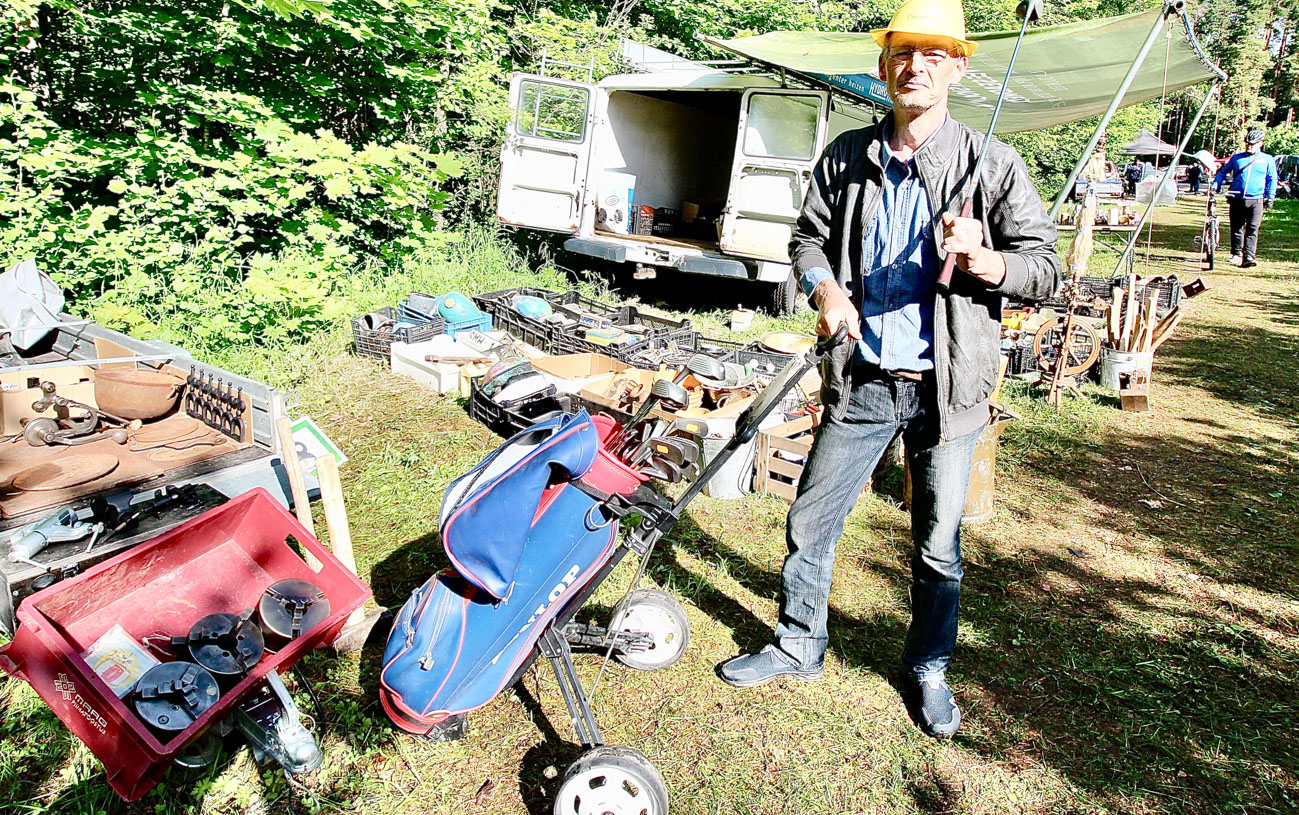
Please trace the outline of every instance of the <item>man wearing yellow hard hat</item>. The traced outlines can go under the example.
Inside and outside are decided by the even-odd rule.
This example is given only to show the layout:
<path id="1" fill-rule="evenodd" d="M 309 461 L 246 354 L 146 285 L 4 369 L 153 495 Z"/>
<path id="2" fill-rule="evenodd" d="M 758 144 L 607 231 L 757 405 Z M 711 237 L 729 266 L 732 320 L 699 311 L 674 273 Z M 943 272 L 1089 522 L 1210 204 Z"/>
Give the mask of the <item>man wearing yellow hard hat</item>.
<path id="1" fill-rule="evenodd" d="M 947 737 L 957 732 L 961 718 L 946 678 L 956 639 L 961 578 L 960 530 L 974 447 L 990 415 L 989 397 L 998 378 L 999 330 L 1003 296 L 1035 301 L 1052 295 L 1060 280 L 1055 231 L 1018 153 L 994 140 L 982 168 L 971 218 L 958 217 L 966 187 L 986 137 L 948 116 L 948 90 L 963 77 L 977 44 L 967 39 L 961 0 L 909 0 L 898 9 L 888 27 L 871 32 L 881 49 L 877 65 L 894 107 L 878 124 L 843 134 L 828 147 L 817 165 L 790 248 L 794 269 L 819 314 L 817 332 L 828 336 L 844 323 L 855 342 L 842 344 L 822 366 L 824 415 L 787 520 L 788 556 L 783 567 L 781 607 L 774 642 L 755 653 L 735 657 L 718 668 L 723 681 L 744 688 L 780 678 L 815 680 L 822 675 L 827 644 L 828 600 L 835 549 L 846 517 L 886 448 L 899 433 L 905 442 L 912 479 L 912 615 L 902 654 L 901 689 L 915 721 L 928 736 Z M 959 269 L 946 291 L 935 284 L 947 254 L 955 254 Z"/>

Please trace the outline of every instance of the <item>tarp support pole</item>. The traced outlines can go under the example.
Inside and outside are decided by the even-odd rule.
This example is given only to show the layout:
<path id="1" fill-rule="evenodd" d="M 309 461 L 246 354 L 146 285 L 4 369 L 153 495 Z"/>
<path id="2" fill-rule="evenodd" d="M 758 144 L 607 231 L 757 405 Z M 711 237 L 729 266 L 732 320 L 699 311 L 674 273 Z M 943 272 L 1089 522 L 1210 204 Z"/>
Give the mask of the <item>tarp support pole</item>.
<path id="1" fill-rule="evenodd" d="M 1147 37 L 1094 131 L 1091 138 L 1054 202 L 1050 212 L 1050 218 L 1055 222 L 1065 201 L 1083 170 L 1111 119 L 1119 108 L 1126 93 L 1163 27 L 1167 18 L 1185 6 L 1179 0 L 1167 0 L 1161 13 L 1152 27 Z"/>
<path id="2" fill-rule="evenodd" d="M 1189 128 L 1185 132 L 1168 167 L 1156 176 L 1156 183 L 1149 203 L 1143 212 L 1140 220 L 1133 231 L 1111 277 L 1117 277 L 1130 256 L 1134 251 L 1135 244 L 1139 239 L 1141 231 L 1148 221 L 1170 172 L 1175 175 L 1175 169 L 1200 121 L 1203 114 L 1220 89 L 1220 85 L 1215 83 L 1208 92 Z"/>

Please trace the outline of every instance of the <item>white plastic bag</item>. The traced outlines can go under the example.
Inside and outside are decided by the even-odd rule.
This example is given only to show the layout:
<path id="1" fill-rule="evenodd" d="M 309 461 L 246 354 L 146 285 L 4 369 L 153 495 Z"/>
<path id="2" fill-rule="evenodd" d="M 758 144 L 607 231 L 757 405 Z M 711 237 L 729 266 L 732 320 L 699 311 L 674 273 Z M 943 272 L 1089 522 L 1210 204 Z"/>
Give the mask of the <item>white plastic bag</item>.
<path id="1" fill-rule="evenodd" d="M 1156 185 L 1160 187 L 1155 205 L 1160 206 L 1172 205 L 1176 202 L 1177 190 L 1175 179 L 1165 173 L 1159 173 L 1147 177 L 1137 184 L 1136 197 L 1139 204 L 1148 204 L 1155 193 Z M 1162 178 L 1163 183 L 1159 184 Z"/>
<path id="2" fill-rule="evenodd" d="M 11 332 L 10 341 L 16 349 L 25 350 L 40 341 L 59 321 L 59 314 L 64 304 L 64 297 L 61 291 L 48 276 L 38 270 L 34 259 L 28 259 L 14 265 L 0 275 L 0 329 L 7 329 Z M 25 329 L 24 326 L 46 326 Z"/>

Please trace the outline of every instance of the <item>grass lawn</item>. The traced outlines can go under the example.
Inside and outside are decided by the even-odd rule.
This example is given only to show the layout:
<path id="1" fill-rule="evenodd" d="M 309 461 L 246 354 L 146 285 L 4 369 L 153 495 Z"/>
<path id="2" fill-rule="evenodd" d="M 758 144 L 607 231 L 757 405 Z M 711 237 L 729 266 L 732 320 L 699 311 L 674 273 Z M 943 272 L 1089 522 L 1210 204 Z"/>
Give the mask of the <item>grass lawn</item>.
<path id="1" fill-rule="evenodd" d="M 840 543 L 831 606 L 828 669 L 823 680 L 733 691 L 713 675 L 716 663 L 769 640 L 775 620 L 786 503 L 773 497 L 696 501 L 652 562 L 648 580 L 685 601 L 692 626 L 691 649 L 677 666 L 658 674 L 611 669 L 594 703 L 607 742 L 639 748 L 662 770 L 677 813 L 1046 812 L 1190 813 L 1299 811 L 1299 692 L 1299 570 L 1294 539 L 1299 498 L 1299 203 L 1283 202 L 1265 219 L 1258 268 L 1216 270 L 1213 291 L 1190 302 L 1180 332 L 1158 352 L 1149 414 L 1121 413 L 1113 396 L 1093 388 L 1057 413 L 1021 384 L 1009 387 L 1010 402 L 1025 416 L 1006 431 L 998 462 L 999 500 L 993 521 L 964 530 L 966 577 L 960 639 L 950 676 L 963 708 L 965 728 L 952 742 L 929 741 L 912 726 L 888 680 L 908 621 L 908 517 L 886 496 L 860 500 Z M 454 744 L 427 744 L 393 730 L 375 699 L 378 652 L 340 660 L 316 653 L 304 664 L 326 708 L 316 727 L 329 756 L 319 773 L 287 783 L 280 771 L 259 771 L 245 749 L 196 777 L 175 772 L 137 805 L 123 806 L 104 784 L 102 768 L 21 682 L 0 684 L 0 812 L 192 812 L 541 813 L 578 753 L 554 678 L 544 664 L 471 718 L 470 737 Z M 382 605 L 395 607 L 444 560 L 434 528 L 442 491 L 498 443 L 456 400 L 439 398 L 348 352 L 339 333 L 316 347 L 273 361 L 245 360 L 281 387 L 297 388 L 305 408 L 352 456 L 343 474 L 360 568 Z M 1197 231 L 1202 202 L 1159 212 L 1150 269 L 1184 275 L 1182 254 Z M 626 563 L 594 598 L 603 617 L 632 574 Z M 668 283 L 644 296 L 681 309 L 685 299 Z M 580 655 L 577 670 L 589 687 L 600 660 Z M 1097 252 L 1094 271 L 1108 275 L 1115 256 Z M 721 311 L 693 316 L 717 328 Z M 807 314 L 781 322 L 807 330 Z M 764 317 L 750 334 L 772 329 Z"/>

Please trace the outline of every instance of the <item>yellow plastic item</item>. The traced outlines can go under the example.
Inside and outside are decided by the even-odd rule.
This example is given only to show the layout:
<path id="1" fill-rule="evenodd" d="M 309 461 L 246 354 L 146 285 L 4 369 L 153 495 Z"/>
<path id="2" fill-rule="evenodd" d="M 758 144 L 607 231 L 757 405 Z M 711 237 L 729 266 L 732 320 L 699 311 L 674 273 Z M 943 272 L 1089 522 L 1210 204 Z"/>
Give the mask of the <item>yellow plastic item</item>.
<path id="1" fill-rule="evenodd" d="M 885 48 L 887 35 L 892 32 L 946 38 L 961 48 L 965 56 L 974 55 L 978 45 L 966 38 L 965 16 L 962 0 L 908 0 L 898 8 L 887 28 L 871 30 L 874 40 L 881 48 Z"/>

